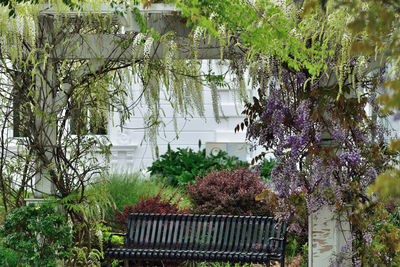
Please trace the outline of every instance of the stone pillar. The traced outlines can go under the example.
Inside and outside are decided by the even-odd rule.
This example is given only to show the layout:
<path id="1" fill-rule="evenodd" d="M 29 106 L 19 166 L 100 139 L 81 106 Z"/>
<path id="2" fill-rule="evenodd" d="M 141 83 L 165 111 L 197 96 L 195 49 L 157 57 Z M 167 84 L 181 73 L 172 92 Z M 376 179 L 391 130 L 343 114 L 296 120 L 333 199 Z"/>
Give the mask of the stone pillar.
<path id="1" fill-rule="evenodd" d="M 39 199 L 47 195 L 51 195 L 55 194 L 55 186 L 51 180 L 50 175 L 50 169 L 54 163 L 54 149 L 56 141 L 56 115 L 58 112 L 56 109 L 57 78 L 56 73 L 56 65 L 53 59 L 48 59 L 45 64 L 38 66 L 39 75 L 36 75 L 36 109 L 38 113 L 35 118 L 34 140 L 41 149 L 43 154 L 39 157 L 37 164 L 39 172 L 36 174 L 35 181 L 35 189 L 34 196 Z M 38 38 L 38 42 L 37 46 L 43 49 L 53 41 L 53 17 L 42 17 L 40 21 Z"/>
<path id="2" fill-rule="evenodd" d="M 338 217 L 328 206 L 324 206 L 321 210 L 309 216 L 308 258 L 308 267 L 321 267 L 330 266 L 331 261 L 334 261 L 336 256 L 346 244 L 346 242 L 351 237 L 350 224 L 345 216 Z M 344 261 L 341 266 L 351 266 L 351 261 Z"/>

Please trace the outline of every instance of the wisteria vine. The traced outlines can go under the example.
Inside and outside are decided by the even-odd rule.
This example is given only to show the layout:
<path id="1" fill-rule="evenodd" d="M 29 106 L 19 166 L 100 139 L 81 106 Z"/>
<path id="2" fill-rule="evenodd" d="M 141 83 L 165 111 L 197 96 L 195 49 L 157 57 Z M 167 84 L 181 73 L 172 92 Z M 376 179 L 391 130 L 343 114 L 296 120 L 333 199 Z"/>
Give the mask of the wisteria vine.
<path id="1" fill-rule="evenodd" d="M 311 81 L 306 71 L 295 72 L 271 60 L 268 74 L 259 70 L 258 81 L 268 80 L 267 83 L 256 82 L 255 87 L 258 91 L 258 97 L 254 97 L 252 103 L 248 103 L 243 113 L 247 116 L 243 123 L 247 125 L 247 138 L 255 147 L 260 146 L 273 153 L 278 162 L 272 170 L 271 183 L 281 208 L 277 215 L 292 222 L 292 230 L 299 232 L 305 231 L 300 222 L 304 221 L 304 216 L 316 212 L 326 205 L 339 212 L 344 212 L 352 222 L 355 207 L 371 202 L 371 198 L 367 193 L 367 187 L 374 182 L 378 174 L 382 172 L 390 162 L 392 156 L 387 149 L 385 138 L 390 132 L 379 117 L 379 108 L 375 102 L 382 72 L 357 81 L 365 87 L 359 88 L 363 93 L 356 95 L 351 85 L 343 85 L 343 93 L 338 97 L 338 83 L 327 78 Z M 370 234 L 371 225 L 360 230 L 352 223 L 352 232 L 365 241 Z M 299 202 L 303 207 L 303 212 L 299 212 Z"/>

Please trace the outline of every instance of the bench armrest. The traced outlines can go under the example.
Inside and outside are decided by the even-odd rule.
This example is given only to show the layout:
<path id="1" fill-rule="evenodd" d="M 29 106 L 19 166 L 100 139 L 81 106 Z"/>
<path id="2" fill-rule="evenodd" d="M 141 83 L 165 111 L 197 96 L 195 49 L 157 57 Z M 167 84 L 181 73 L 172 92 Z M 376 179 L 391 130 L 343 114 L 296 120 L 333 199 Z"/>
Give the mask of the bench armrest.
<path id="1" fill-rule="evenodd" d="M 108 248 L 112 247 L 111 246 L 112 235 L 113 236 L 126 236 L 126 235 L 125 233 L 121 234 L 123 233 L 111 233 L 108 239 Z"/>
<path id="2" fill-rule="evenodd" d="M 272 241 L 277 241 L 282 242 L 286 239 L 284 238 L 270 237 L 269 240 L 268 245 L 269 243 L 269 248 L 272 252 L 272 248 L 273 246 Z M 280 248 L 281 250 L 281 246 L 279 246 Z"/>
<path id="3" fill-rule="evenodd" d="M 285 238 L 281 238 L 271 237 L 269 238 L 270 242 L 272 240 L 280 241 L 284 241 Z"/>

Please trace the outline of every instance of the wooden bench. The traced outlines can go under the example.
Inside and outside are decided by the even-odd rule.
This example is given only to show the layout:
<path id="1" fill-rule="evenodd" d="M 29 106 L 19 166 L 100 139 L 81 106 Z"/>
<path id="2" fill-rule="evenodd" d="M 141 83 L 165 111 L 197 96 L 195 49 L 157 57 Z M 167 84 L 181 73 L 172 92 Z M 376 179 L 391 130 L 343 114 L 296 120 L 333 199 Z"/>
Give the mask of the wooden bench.
<path id="1" fill-rule="evenodd" d="M 134 213 L 129 215 L 126 234 L 112 234 L 108 241 L 108 247 L 105 251 L 105 258 L 110 264 L 112 259 L 119 259 L 124 260 L 126 266 L 133 266 L 132 260 L 184 260 L 203 261 L 226 262 L 259 263 L 270 265 L 270 261 L 278 261 L 284 267 L 284 255 L 286 240 L 286 223 L 277 221 L 270 217 L 252 216 L 201 215 L 153 214 Z M 123 247 L 111 248 L 111 239 L 113 235 L 125 236 Z"/>

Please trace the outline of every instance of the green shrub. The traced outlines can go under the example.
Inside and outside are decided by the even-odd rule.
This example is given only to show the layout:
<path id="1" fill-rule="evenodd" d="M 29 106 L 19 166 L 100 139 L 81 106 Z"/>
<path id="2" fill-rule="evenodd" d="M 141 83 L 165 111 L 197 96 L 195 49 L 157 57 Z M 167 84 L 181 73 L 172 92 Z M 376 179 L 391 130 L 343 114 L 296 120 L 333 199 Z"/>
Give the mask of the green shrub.
<path id="1" fill-rule="evenodd" d="M 53 205 L 47 203 L 39 206 L 30 205 L 22 207 L 12 211 L 6 216 L 0 229 L 0 234 L 3 239 L 2 242 L 3 247 L 8 248 L 18 253 L 19 260 L 24 266 L 28 265 L 33 266 L 56 266 L 56 261 L 67 258 L 71 255 L 70 250 L 72 243 L 72 231 L 65 220 L 55 209 Z"/>
<path id="2" fill-rule="evenodd" d="M 14 251 L 10 249 L 2 247 L 0 247 L 0 266 L 4 266 L 15 267 L 18 265 L 18 254 Z"/>
<path id="3" fill-rule="evenodd" d="M 277 160 L 273 158 L 269 158 L 269 159 L 264 158 L 257 167 L 258 168 L 260 172 L 260 176 L 263 181 L 269 181 L 271 177 L 271 173 L 274 166 L 276 165 L 277 161 Z"/>
<path id="4" fill-rule="evenodd" d="M 151 173 L 151 175 L 156 175 L 165 177 L 168 184 L 172 186 L 185 185 L 194 181 L 197 176 L 206 174 L 213 169 L 220 170 L 220 169 L 235 168 L 239 166 L 248 167 L 248 163 L 240 160 L 234 156 L 228 156 L 227 152 L 221 151 L 216 155 L 207 155 L 205 149 L 200 150 L 201 142 L 199 145 L 199 150 L 196 152 L 189 148 L 179 148 L 175 151 L 168 146 L 168 149 L 166 153 L 160 156 L 160 159 L 156 160 L 148 169 Z"/>

